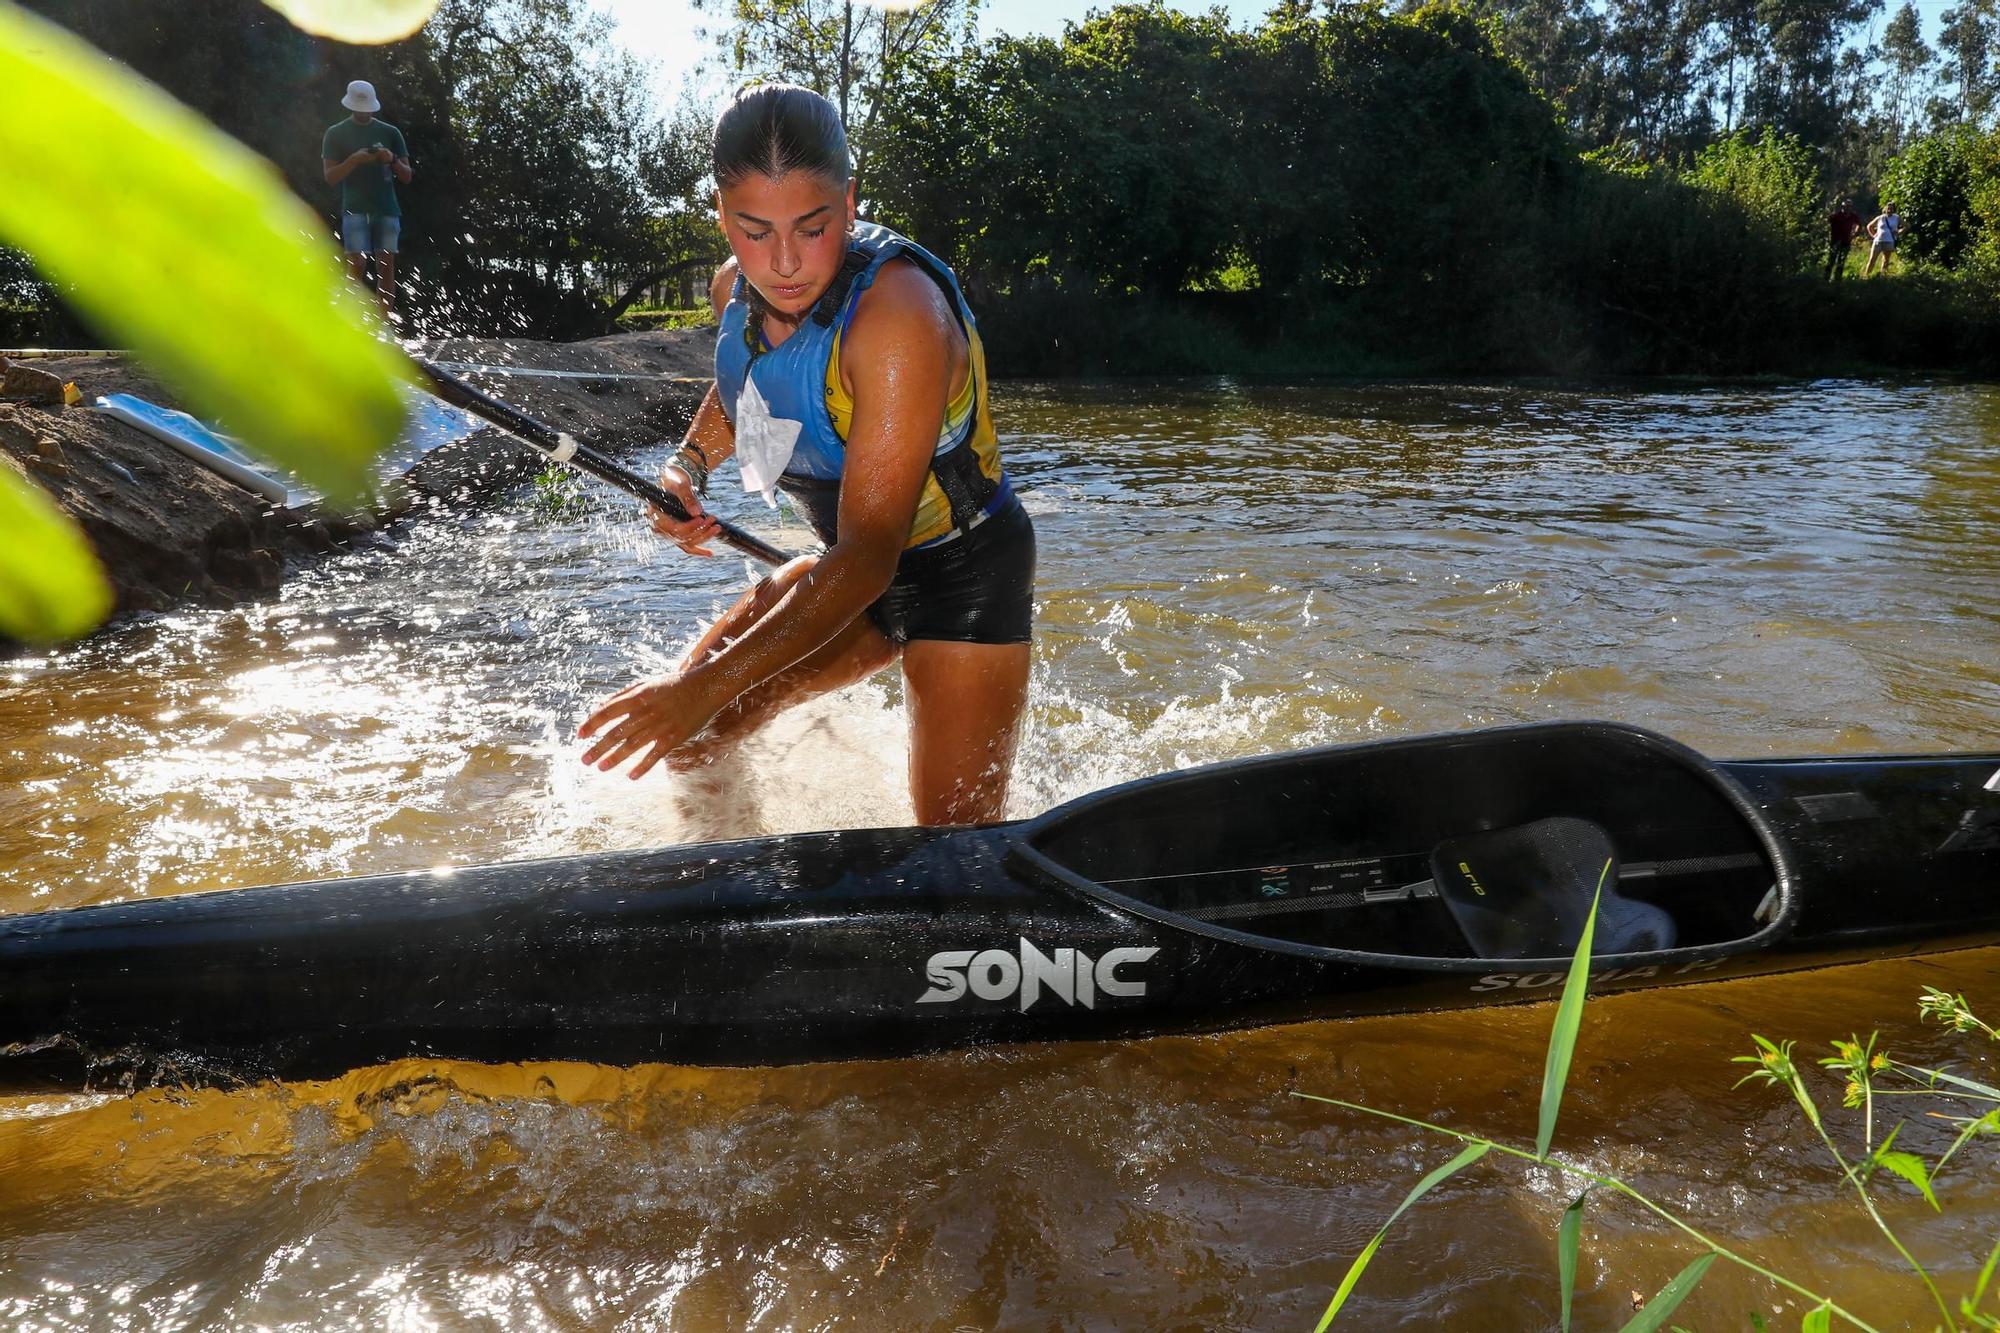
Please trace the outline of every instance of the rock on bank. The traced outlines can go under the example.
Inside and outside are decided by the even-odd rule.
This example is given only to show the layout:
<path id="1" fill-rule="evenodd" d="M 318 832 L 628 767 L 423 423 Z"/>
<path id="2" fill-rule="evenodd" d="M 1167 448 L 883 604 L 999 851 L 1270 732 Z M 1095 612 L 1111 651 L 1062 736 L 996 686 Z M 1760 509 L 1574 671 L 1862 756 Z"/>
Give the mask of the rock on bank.
<path id="1" fill-rule="evenodd" d="M 100 554 L 117 596 L 114 618 L 186 604 L 225 605 L 274 593 L 290 568 L 374 530 L 392 514 L 341 515 L 276 507 L 136 429 L 83 407 L 0 401 L 0 466 L 11 466 L 48 492 L 80 524 Z M 508 340 L 449 340 L 422 347 L 424 356 L 456 366 L 477 386 L 600 447 L 618 449 L 680 434 L 698 403 L 711 369 L 713 335 L 700 329 L 617 335 L 570 345 Z M 532 474 L 542 466 L 536 454 L 490 429 L 430 455 L 410 478 L 415 488 L 435 494 L 469 494 Z M 171 393 L 123 355 L 24 360 L 77 385 L 86 404 L 120 391 L 178 407 Z M 507 369 L 557 371 L 558 375 L 506 374 Z"/>

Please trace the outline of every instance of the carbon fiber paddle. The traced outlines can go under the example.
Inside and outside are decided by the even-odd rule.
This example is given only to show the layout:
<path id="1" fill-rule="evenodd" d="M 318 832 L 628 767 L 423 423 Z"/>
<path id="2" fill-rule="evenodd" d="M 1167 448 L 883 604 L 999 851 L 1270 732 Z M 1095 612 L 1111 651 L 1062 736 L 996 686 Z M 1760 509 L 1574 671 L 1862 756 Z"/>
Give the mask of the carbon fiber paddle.
<path id="1" fill-rule="evenodd" d="M 677 520 L 685 521 L 691 517 L 678 499 L 655 483 L 637 475 L 595 449 L 484 392 L 429 361 L 413 357 L 435 396 L 468 412 L 525 443 L 552 460 L 577 469 L 645 501 Z M 744 554 L 774 566 L 790 561 L 792 555 L 719 518 L 716 539 Z"/>

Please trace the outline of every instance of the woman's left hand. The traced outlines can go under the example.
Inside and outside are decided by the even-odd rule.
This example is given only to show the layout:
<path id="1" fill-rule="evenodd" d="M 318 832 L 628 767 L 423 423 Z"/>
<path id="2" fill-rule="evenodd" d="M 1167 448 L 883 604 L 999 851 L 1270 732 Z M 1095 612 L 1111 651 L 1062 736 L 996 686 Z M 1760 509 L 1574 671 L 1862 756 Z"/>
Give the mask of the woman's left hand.
<path id="1" fill-rule="evenodd" d="M 636 754 L 651 747 L 628 774 L 636 780 L 701 731 L 720 709 L 708 701 L 691 675 L 679 672 L 637 682 L 607 699 L 578 727 L 579 738 L 597 738 L 582 756 L 582 762 L 608 772 Z"/>

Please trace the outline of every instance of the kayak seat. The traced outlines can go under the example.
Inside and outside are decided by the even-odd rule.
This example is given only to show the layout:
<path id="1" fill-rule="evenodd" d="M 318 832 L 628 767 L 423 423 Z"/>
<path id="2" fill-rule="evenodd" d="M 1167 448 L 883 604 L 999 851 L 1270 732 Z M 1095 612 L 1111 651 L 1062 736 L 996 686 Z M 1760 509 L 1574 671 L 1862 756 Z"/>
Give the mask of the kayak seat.
<path id="1" fill-rule="evenodd" d="M 1554 958 L 1574 955 L 1601 878 L 1603 885 L 1593 943 L 1593 954 L 1630 953 L 1672 948 L 1677 934 L 1674 920 L 1663 908 L 1619 895 L 1617 852 L 1606 829 L 1575 817 L 1554 817 L 1449 839 L 1436 845 L 1429 861 L 1438 893 L 1478 958 Z"/>

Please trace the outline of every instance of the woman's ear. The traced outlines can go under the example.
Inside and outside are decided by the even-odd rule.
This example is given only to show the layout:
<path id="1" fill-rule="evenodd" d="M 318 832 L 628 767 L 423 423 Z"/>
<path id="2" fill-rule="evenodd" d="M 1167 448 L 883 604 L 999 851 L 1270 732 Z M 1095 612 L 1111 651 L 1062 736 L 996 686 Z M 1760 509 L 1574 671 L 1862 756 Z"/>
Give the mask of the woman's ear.
<path id="1" fill-rule="evenodd" d="M 850 175 L 845 194 L 846 231 L 850 233 L 854 231 L 858 220 L 857 199 L 857 179 Z"/>

